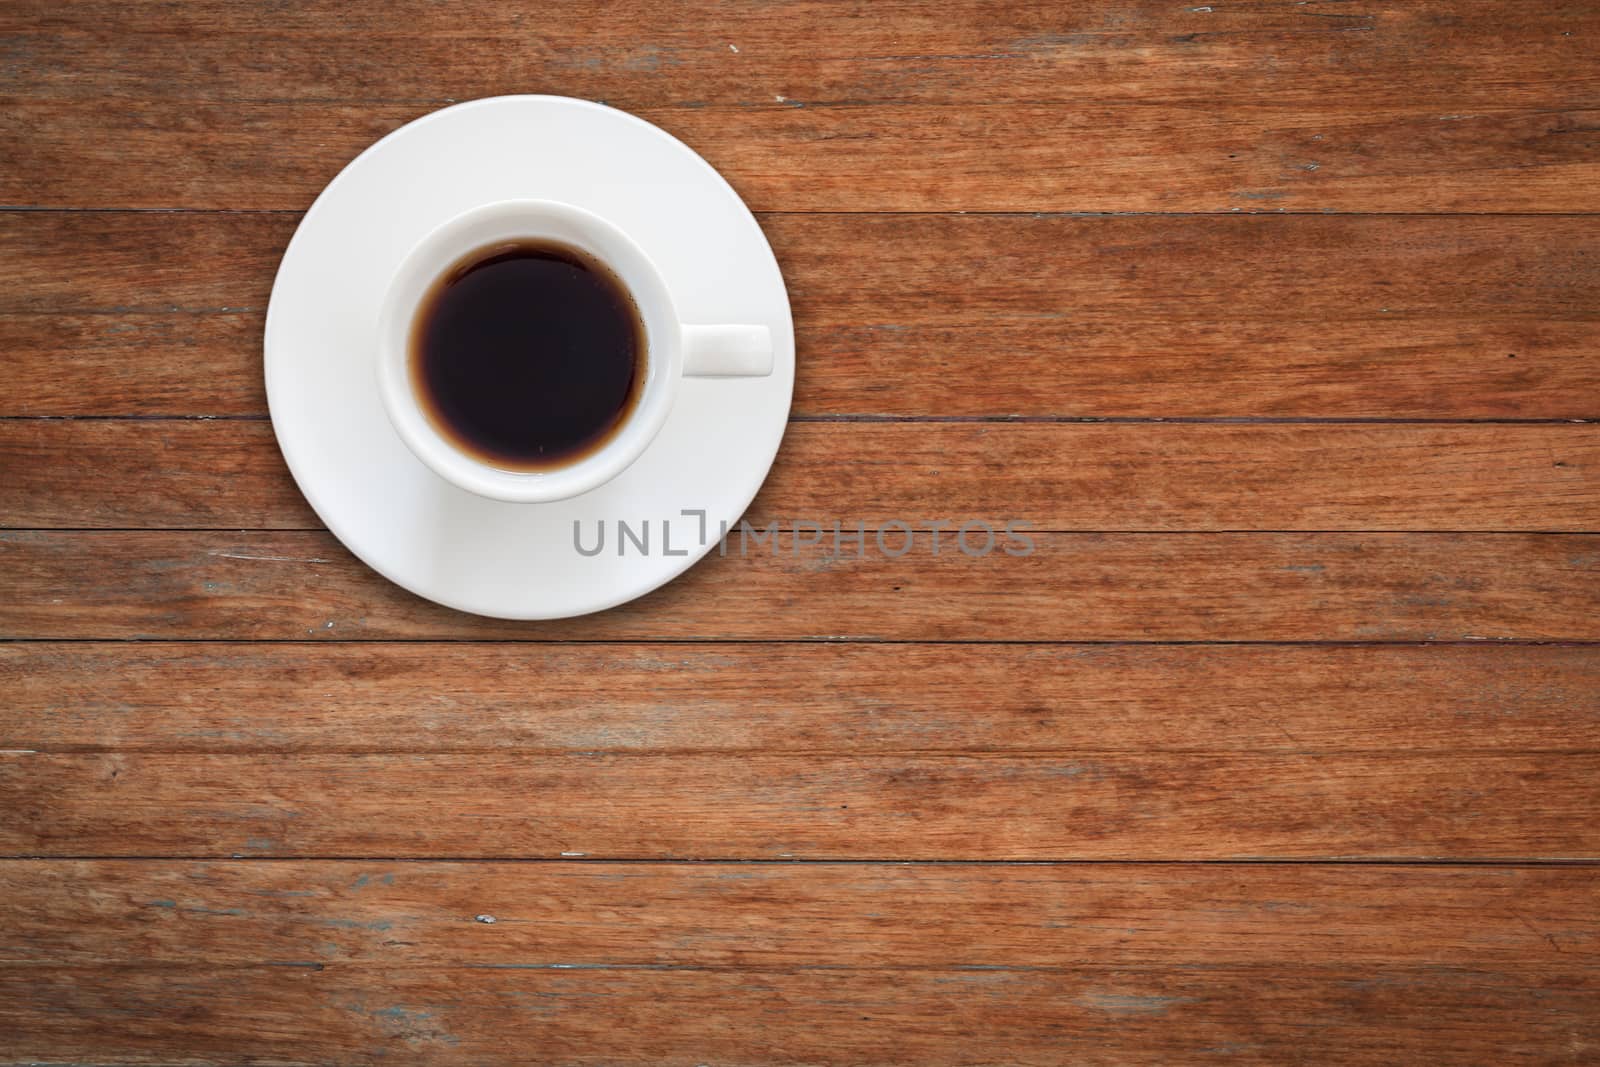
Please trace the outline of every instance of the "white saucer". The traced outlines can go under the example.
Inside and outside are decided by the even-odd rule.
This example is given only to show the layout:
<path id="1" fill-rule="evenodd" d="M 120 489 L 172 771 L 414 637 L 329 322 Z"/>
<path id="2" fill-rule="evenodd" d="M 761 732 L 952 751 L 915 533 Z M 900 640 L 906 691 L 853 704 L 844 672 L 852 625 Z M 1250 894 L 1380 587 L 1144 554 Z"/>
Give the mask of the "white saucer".
<path id="1" fill-rule="evenodd" d="M 266 387 L 274 430 L 292 475 L 321 520 L 355 555 L 384 576 L 423 597 L 467 612 L 512 619 L 561 618 L 607 609 L 640 596 L 677 577 L 716 544 L 719 523 L 735 525 L 766 476 L 786 427 L 794 374 L 793 330 L 787 294 L 777 263 L 755 219 L 727 182 L 689 147 L 638 117 L 591 102 L 546 95 L 481 99 L 429 114 L 380 140 L 348 165 L 313 203 L 287 248 L 274 284 L 264 335 Z M 383 411 L 375 379 L 375 325 L 389 278 L 411 247 L 435 226 L 477 205 L 518 197 L 559 200 L 593 211 L 624 229 L 658 264 L 686 321 L 766 324 L 775 342 L 775 371 L 767 378 L 685 378 L 664 428 L 645 454 L 616 479 L 582 496 L 549 504 L 509 504 L 475 496 L 440 479 L 404 446 Z M 636 532 L 649 520 L 649 554 L 629 543 L 619 556 L 618 519 Z M 605 551 L 588 557 L 574 547 L 574 522 L 590 550 L 604 521 Z M 661 545 L 663 521 L 671 521 L 671 556 Z M 707 536 L 701 541 L 699 519 L 682 511 L 706 511 Z"/>

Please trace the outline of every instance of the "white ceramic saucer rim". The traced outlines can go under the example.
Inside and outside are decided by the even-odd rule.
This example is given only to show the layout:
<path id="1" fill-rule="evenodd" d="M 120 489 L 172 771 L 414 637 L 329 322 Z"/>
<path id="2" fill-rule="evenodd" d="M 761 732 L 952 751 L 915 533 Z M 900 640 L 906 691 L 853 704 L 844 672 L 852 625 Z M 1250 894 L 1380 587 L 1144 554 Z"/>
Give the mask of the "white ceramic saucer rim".
<path id="1" fill-rule="evenodd" d="M 387 580 L 418 597 L 464 613 L 514 621 L 552 620 L 579 617 L 619 607 L 670 583 L 706 556 L 718 542 L 714 539 L 694 547 L 641 588 L 625 589 L 575 610 L 515 611 L 455 597 L 447 590 L 423 590 L 378 561 L 339 531 L 309 473 L 316 460 L 286 436 L 277 418 L 272 418 L 274 436 L 297 487 L 328 531 L 357 559 Z M 513 102 L 573 107 L 622 118 L 650 136 L 666 138 L 688 155 L 706 180 L 712 182 L 748 212 L 741 197 L 711 164 L 674 135 L 631 113 L 593 101 L 548 94 L 515 94 L 475 99 L 445 107 L 404 124 L 365 148 L 342 167 L 307 208 L 283 252 L 271 291 L 277 293 L 281 276 L 290 268 L 294 253 L 312 224 L 320 220 L 332 195 L 358 171 L 358 163 L 393 139 L 464 112 Z M 282 380 L 287 371 L 280 359 L 275 369 L 270 355 L 283 313 L 281 303 L 270 298 L 263 331 L 264 376 L 270 417 L 274 406 L 273 396 L 293 387 Z M 728 518 L 730 522 L 742 515 L 764 483 L 787 431 L 787 411 L 792 401 L 793 377 L 791 364 L 784 403 L 785 425 L 748 493 Z M 752 228 L 768 257 L 778 266 L 767 237 L 758 224 Z M 560 510 L 567 501 L 510 505 L 518 508 Z M 792 343 L 792 326 L 786 292 L 783 303 Z"/>

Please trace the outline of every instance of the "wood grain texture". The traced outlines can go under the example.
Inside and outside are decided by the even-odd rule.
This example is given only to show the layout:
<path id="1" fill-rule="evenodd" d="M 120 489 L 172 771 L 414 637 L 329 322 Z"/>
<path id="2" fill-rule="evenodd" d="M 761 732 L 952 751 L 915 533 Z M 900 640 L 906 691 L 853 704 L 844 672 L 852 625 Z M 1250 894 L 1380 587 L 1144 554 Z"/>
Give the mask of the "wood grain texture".
<path id="1" fill-rule="evenodd" d="M 794 537 L 769 540 L 765 548 L 734 537 L 726 557 L 713 555 L 667 586 L 622 608 L 595 615 L 543 623 L 507 622 L 466 615 L 422 601 L 367 570 L 326 533 L 143 532 L 8 532 L 0 535 L 0 634 L 15 638 L 352 640 L 500 638 L 534 640 L 655 639 L 794 639 L 1136 641 L 1283 641 L 1600 640 L 1600 536 L 1548 534 L 1033 534 L 1033 554 L 1013 557 L 998 547 L 979 559 L 952 549 L 947 530 L 938 556 L 927 532 L 901 557 L 834 555 L 832 543 L 794 548 Z"/>
<path id="2" fill-rule="evenodd" d="M 746 518 L 755 523 L 881 524 L 1019 520 L 1043 530 L 1600 530 L 1600 425 L 1480 426 L 996 425 L 805 423 L 789 427 L 781 454 Z M 217 528 L 318 529 L 321 525 L 294 486 L 268 423 L 224 421 L 137 422 L 0 420 L 0 525 L 15 528 Z"/>
<path id="3" fill-rule="evenodd" d="M 852 416 L 1137 418 L 1600 419 L 1600 364 L 1587 354 L 1600 348 L 1600 322 L 1379 315 L 1368 319 L 1251 323 L 1234 319 L 1051 321 L 924 327 L 914 322 L 865 326 L 796 324 L 798 361 L 793 413 L 802 417 Z M 0 349 L 7 357 L 7 387 L 0 396 L 0 416 L 264 416 L 267 411 L 261 372 L 262 312 L 187 314 L 117 312 L 0 314 Z"/>
<path id="4" fill-rule="evenodd" d="M 811 755 L 408 755 L 61 754 L 0 752 L 0 802 L 14 817 L 0 827 L 0 856 L 320 857 L 896 860 L 1214 860 L 1271 859 L 1461 860 L 1600 859 L 1600 754 L 1341 754 L 1025 756 L 997 755 L 826 757 Z"/>
<path id="5" fill-rule="evenodd" d="M 817 327 L 915 323 L 923 327 L 1103 322 L 1109 319 L 1288 321 L 1437 319 L 1595 322 L 1600 278 L 1600 216 L 1134 216 L 882 214 L 812 215 L 765 215 L 761 221 L 785 274 L 796 319 Z M 0 214 L 0 262 L 4 263 L 0 313 L 114 311 L 130 312 L 264 309 L 278 260 L 298 220 L 289 214 L 179 214 L 136 212 L 15 212 Z"/>
<path id="6" fill-rule="evenodd" d="M 910 215 L 772 215 L 762 221 L 785 269 L 799 324 L 799 413 L 1208 417 L 1595 417 L 1600 373 L 1586 355 L 1600 334 L 1594 299 L 1600 235 L 1592 219 L 1392 217 L 1047 217 Z M 2 414 L 262 414 L 257 332 L 279 255 L 296 222 L 292 216 L 42 212 L 0 214 L 0 333 L 16 366 Z"/>
<path id="7" fill-rule="evenodd" d="M 1321 966 L 1574 967 L 1600 963 L 1600 919 L 1592 905 L 1600 874 L 1596 868 L 1438 868 L 1284 865 L 1014 865 L 507 863 L 79 861 L 0 861 L 0 903 L 8 964 L 241 966 L 309 961 L 425 969 L 454 966 L 623 966 L 970 970 L 1000 968 L 1296 966 L 1313 943 Z"/>
<path id="8" fill-rule="evenodd" d="M 680 645 L 43 643 L 0 644 L 0 749 L 126 752 L 832 753 L 838 755 L 901 752 L 1395 752 L 1590 751 L 1600 731 L 1600 646 L 1149 646 L 748 644 L 702 648 Z"/>
<path id="9" fill-rule="evenodd" d="M 20 0 L 0 8 L 0 526 L 0 555 L 0 675 L 0 1061 L 88 1064 L 557 1063 L 1591 1063 L 1600 1053 L 1600 750 L 1600 449 L 1588 420 L 1600 419 L 1600 8 L 1588 0 L 923 2 L 622 4 L 404 0 L 388 5 Z M 752 518 L 786 525 L 974 516 L 1032 520 L 1035 553 L 848 558 L 823 545 L 707 562 L 651 598 L 596 618 L 533 626 L 473 619 L 422 603 L 376 577 L 315 526 L 272 446 L 260 376 L 262 317 L 280 253 L 314 193 L 367 142 L 445 103 L 510 91 L 600 98 L 646 116 L 705 154 L 759 212 L 793 295 L 799 353 L 794 426 Z"/>
<path id="10" fill-rule="evenodd" d="M 333 0 L 293 5 L 235 5 L 219 0 L 173 6 L 92 0 L 66 6 L 33 0 L 8 5 L 0 24 L 16 62 L 4 67 L 0 93 L 49 99 L 168 98 L 192 100 L 442 104 L 491 94 L 545 92 L 599 99 L 622 106 L 941 102 L 971 105 L 1003 101 L 1183 102 L 1206 108 L 1251 100 L 1292 110 L 1349 98 L 1377 108 L 1397 103 L 1439 107 L 1446 113 L 1511 107 L 1558 108 L 1600 104 L 1600 62 L 1589 45 L 1600 32 L 1600 15 L 1584 0 L 1527 4 L 1512 0 L 1351 5 L 1333 0 L 1264 0 L 1212 5 L 1171 4 L 1161 0 L 1099 0 L 1069 6 L 964 0 L 931 6 L 913 0 L 836 4 L 824 0 L 782 5 L 699 0 L 653 11 L 590 0 L 564 5 L 558 18 L 539 5 L 478 0 L 444 7 L 418 0 L 357 12 Z"/>
<path id="11" fill-rule="evenodd" d="M 1284 1063 L 1322 1055 L 1350 1064 L 1390 1065 L 1398 1059 L 1468 1065 L 1481 1063 L 1486 1049 L 1503 1063 L 1578 1064 L 1588 1063 L 1600 1034 L 1592 1004 L 1600 991 L 1594 968 L 1557 966 L 1535 973 L 1400 967 L 1297 970 L 1268 982 L 1254 969 L 917 972 L 901 970 L 780 972 L 329 968 L 306 967 L 194 968 L 7 966 L 0 970 L 0 1054 L 18 1062 L 169 1063 L 176 1048 L 191 1062 L 410 1064 L 523 1064 L 533 1054 L 549 1062 L 597 1065 L 634 1062 L 690 1067 L 707 1062 L 930 1065 L 992 1062 L 1002 1049 L 1005 1062 L 1028 1065 L 1205 1062 Z"/>
<path id="12" fill-rule="evenodd" d="M 753 107 L 649 110 L 635 112 L 683 140 L 722 172 L 755 211 L 1140 211 L 1583 212 L 1600 208 L 1600 111 L 1494 111 L 1461 116 L 1426 107 L 1307 108 L 1089 105 Z M 18 146 L 0 175 L 0 204 L 66 208 L 303 209 L 343 165 L 378 138 L 433 109 L 430 105 L 225 104 L 165 99 L 109 109 L 97 102 L 24 102 L 0 112 L 0 139 Z"/>

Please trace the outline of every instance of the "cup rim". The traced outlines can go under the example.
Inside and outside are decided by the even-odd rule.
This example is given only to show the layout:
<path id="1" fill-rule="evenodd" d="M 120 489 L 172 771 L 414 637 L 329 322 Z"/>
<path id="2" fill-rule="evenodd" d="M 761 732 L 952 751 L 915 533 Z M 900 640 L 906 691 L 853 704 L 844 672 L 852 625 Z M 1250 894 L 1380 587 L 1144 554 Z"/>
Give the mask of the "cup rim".
<path id="1" fill-rule="evenodd" d="M 579 496 L 616 478 L 643 454 L 665 423 L 682 368 L 682 325 L 666 283 L 650 256 L 621 228 L 594 212 L 557 200 L 512 198 L 475 206 L 434 227 L 410 248 L 392 275 L 379 312 L 376 363 L 379 391 L 390 423 L 409 450 L 441 478 L 465 490 L 490 499 L 516 503 L 546 503 Z M 476 249 L 501 240 L 548 239 L 574 245 L 603 262 L 630 292 L 645 334 L 645 378 L 632 410 L 609 440 L 592 453 L 568 465 L 547 471 L 528 472 L 499 469 L 461 450 L 435 427 L 415 395 L 410 366 L 410 336 L 421 298 L 448 267 Z"/>

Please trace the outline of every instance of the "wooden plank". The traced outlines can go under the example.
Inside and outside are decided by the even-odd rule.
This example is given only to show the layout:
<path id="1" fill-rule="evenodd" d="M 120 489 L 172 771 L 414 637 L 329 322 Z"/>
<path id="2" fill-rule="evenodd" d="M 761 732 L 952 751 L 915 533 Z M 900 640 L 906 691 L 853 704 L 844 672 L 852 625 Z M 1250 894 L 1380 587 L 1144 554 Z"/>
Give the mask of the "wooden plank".
<path id="1" fill-rule="evenodd" d="M 665 753 L 1091 752 L 1588 751 L 1600 732 L 1600 646 L 1146 646 L 748 644 L 704 648 L 676 645 L 42 643 L 0 644 L 0 748 L 43 751 Z"/>
<path id="2" fill-rule="evenodd" d="M 1537 216 L 973 216 L 906 214 L 768 215 L 760 220 L 783 268 L 797 319 L 819 326 L 913 323 L 926 327 L 1097 321 L 1131 316 L 1181 321 L 1440 318 L 1595 321 L 1600 271 L 1600 216 L 1549 218 Z M 293 215 L 94 212 L 0 212 L 0 313 L 28 312 L 249 310 L 265 307 L 274 270 L 297 220 Z"/>
<path id="3" fill-rule="evenodd" d="M 8 386 L 0 400 L 0 416 L 211 415 L 266 415 L 267 409 L 260 353 L 265 314 L 258 312 L 205 314 L 119 313 L 90 312 L 82 314 L 0 314 L 0 350 L 7 353 Z"/>
<path id="4" fill-rule="evenodd" d="M 1343 754 L 1020 756 L 617 755 L 421 754 L 52 754 L 0 752 L 0 801 L 12 817 L 0 826 L 0 855 L 15 857 L 280 857 L 953 860 L 1363 859 L 1368 860 L 1595 860 L 1600 854 L 1600 754 Z"/>
<path id="5" fill-rule="evenodd" d="M 1454 314 L 1365 316 L 1357 310 L 1299 322 L 1133 312 L 1121 319 L 1096 319 L 1082 306 L 1059 319 L 1017 323 L 988 322 L 939 328 L 911 321 L 861 326 L 797 326 L 798 362 L 794 410 L 799 414 L 982 416 L 1288 418 L 1594 418 L 1600 390 L 1600 322 L 1482 318 L 1483 308 L 1464 303 Z M 45 413 L 72 413 L 85 403 L 112 413 L 143 403 L 136 393 L 96 402 L 103 385 L 84 382 L 83 398 L 46 395 L 33 403 Z M 139 357 L 154 364 L 157 377 L 179 356 L 158 348 Z M 217 402 L 199 397 L 184 410 L 210 411 Z M 1336 256 L 1319 262 L 1331 272 L 1341 269 Z M 74 383 L 83 376 L 57 366 Z M 0 337 L 9 321 L 0 315 Z"/>
<path id="6" fill-rule="evenodd" d="M 645 109 L 637 113 L 684 140 L 717 167 L 754 209 L 765 211 L 1115 211 L 1584 212 L 1600 207 L 1600 111 L 1523 110 L 1441 115 L 1438 107 L 1232 106 L 1221 112 L 1210 102 L 1202 106 L 1055 105 Z M 337 171 L 370 143 L 432 108 L 415 104 L 198 103 L 191 100 L 138 101 L 108 109 L 99 100 L 70 102 L 23 100 L 0 112 L 0 140 L 15 146 L 0 180 L 0 204 L 64 208 L 304 209 Z"/>
<path id="7" fill-rule="evenodd" d="M 530 1057 L 567 1064 L 799 1063 L 940 1065 L 1003 1062 L 1028 1065 L 1205 1062 L 1285 1063 L 1316 1059 L 1383 1067 L 1399 1059 L 1441 1064 L 1521 1063 L 1584 1064 L 1600 1035 L 1594 1004 L 1600 988 L 1594 968 L 1556 966 L 1537 972 L 1362 967 L 1265 975 L 1253 969 L 1014 971 L 740 971 L 325 968 L 305 967 L 205 968 L 82 968 L 28 965 L 0 967 L 0 1054 L 19 1062 L 151 1063 L 263 1061 L 277 1063 L 423 1064 L 525 1064 Z"/>
<path id="8" fill-rule="evenodd" d="M 1600 218 L 1355 216 L 1071 217 L 859 215 L 851 216 L 769 216 L 765 225 L 785 271 L 796 312 L 817 322 L 878 323 L 912 320 L 929 325 L 1059 317 L 1071 321 L 1114 315 L 1292 320 L 1446 314 L 1470 318 L 1590 319 L 1596 317 L 1594 295 L 1600 288 Z"/>
<path id="9" fill-rule="evenodd" d="M 1600 425 L 1473 426 L 1337 425 L 998 425 L 806 423 L 792 426 L 768 481 L 747 515 L 753 523 L 885 524 L 984 517 L 998 526 L 1015 519 L 1046 530 L 1600 530 Z M 321 528 L 283 465 L 271 428 L 266 422 L 136 422 L 0 421 L 0 525 L 13 528 Z"/>
<path id="10" fill-rule="evenodd" d="M 0 214 L 0 275 L 8 295 L 0 297 L 0 311 L 180 312 L 265 309 L 279 259 L 299 220 L 293 216 L 270 214 L 232 214 L 216 216 L 161 213 L 12 213 Z"/>
<path id="11" fill-rule="evenodd" d="M 1203 416 L 1594 417 L 1600 365 L 1588 357 L 1600 330 L 1594 314 L 1600 219 L 1359 217 L 967 217 L 913 216 L 767 216 L 763 221 L 787 274 L 800 325 L 801 412 Z M 260 413 L 258 319 L 279 254 L 295 223 L 290 216 L 27 212 L 0 214 L 1 336 L 19 363 L 4 414 Z M 188 312 L 234 308 L 219 324 Z M 208 399 L 214 364 L 218 397 Z"/>
<path id="12" fill-rule="evenodd" d="M 5 475 L 0 492 L 0 513 L 6 526 L 193 527 L 316 529 L 322 526 L 295 485 L 281 457 L 269 422 L 89 422 L 21 420 L 0 423 L 0 469 Z"/>
<path id="13" fill-rule="evenodd" d="M 0 95 L 77 99 L 294 100 L 361 103 L 439 103 L 501 93 L 546 92 L 601 99 L 624 106 L 912 101 L 1181 101 L 1211 108 L 1219 101 L 1263 101 L 1288 109 L 1351 98 L 1376 107 L 1398 103 L 1435 106 L 1447 113 L 1510 107 L 1560 108 L 1600 100 L 1600 65 L 1589 45 L 1600 31 L 1600 17 L 1586 0 L 1530 4 L 1507 0 L 1369 5 L 1356 12 L 1335 0 L 1267 0 L 1211 5 L 1176 5 L 1160 0 L 1106 0 L 1063 6 L 960 0 L 931 7 L 909 0 L 840 5 L 819 0 L 778 6 L 702 0 L 651 11 L 588 0 L 550 9 L 482 0 L 442 7 L 415 0 L 364 13 L 330 0 L 286 8 L 212 1 L 174 6 L 93 0 L 66 5 L 35 1 L 9 4 L 0 21 L 13 60 L 0 71 Z"/>
<path id="14" fill-rule="evenodd" d="M 1596 419 L 1600 386 L 1600 322 L 1462 318 L 1478 311 L 1469 305 L 1460 315 L 1272 322 L 1190 318 L 924 326 L 914 322 L 859 326 L 797 322 L 798 365 L 793 411 L 800 416 L 1320 418 L 1503 419 Z M 0 399 L 0 416 L 266 415 L 260 348 L 264 316 L 259 311 L 206 314 L 118 313 L 0 314 L 0 350 L 7 352 L 7 387 Z"/>
<path id="15" fill-rule="evenodd" d="M 1436 868 L 1288 865 L 1002 865 L 503 863 L 80 861 L 0 861 L 0 901 L 7 963 L 241 966 L 314 960 L 327 966 L 371 964 L 422 969 L 453 966 L 895 967 L 913 969 L 1128 967 L 1300 966 L 1314 944 L 1319 966 L 1545 967 L 1600 964 L 1600 919 L 1592 905 L 1600 877 L 1597 868 Z"/>
<path id="16" fill-rule="evenodd" d="M 1600 538 L 1591 535 L 1441 534 L 1032 534 L 1032 554 L 973 557 L 955 548 L 946 530 L 937 556 L 928 530 L 900 557 L 885 558 L 869 535 L 865 556 L 835 555 L 828 533 L 819 546 L 780 531 L 763 546 L 733 536 L 726 557 L 713 554 L 683 577 L 634 603 L 601 614 L 544 623 L 517 623 L 469 616 L 419 600 L 364 568 L 325 533 L 119 532 L 7 532 L 0 535 L 0 634 L 15 638 L 352 640 L 502 638 L 529 640 L 655 639 L 795 639 L 1137 641 L 1275 641 L 1600 640 Z"/>

